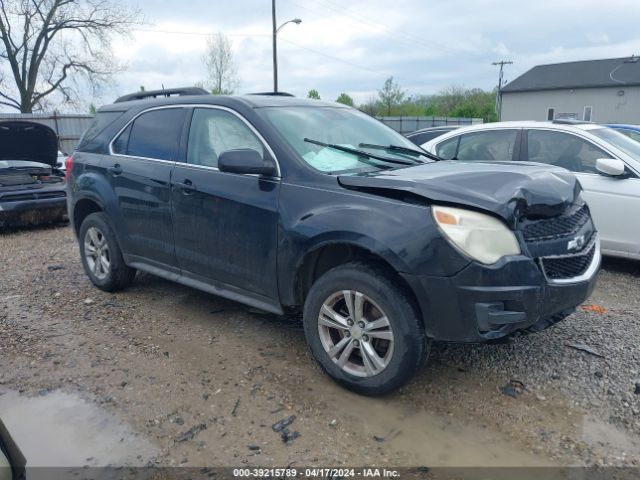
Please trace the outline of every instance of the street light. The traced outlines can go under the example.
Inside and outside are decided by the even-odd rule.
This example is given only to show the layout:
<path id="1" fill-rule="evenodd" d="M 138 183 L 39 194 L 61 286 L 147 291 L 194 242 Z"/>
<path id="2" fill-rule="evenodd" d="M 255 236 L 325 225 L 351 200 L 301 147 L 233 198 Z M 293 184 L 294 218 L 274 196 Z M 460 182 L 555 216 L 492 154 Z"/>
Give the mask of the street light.
<path id="1" fill-rule="evenodd" d="M 286 25 L 290 23 L 300 24 L 302 20 L 298 18 L 293 19 L 285 22 L 276 28 L 276 0 L 272 0 L 272 23 L 273 31 L 272 29 L 273 43 L 273 69 L 274 89 L 274 93 L 278 92 L 277 51 L 277 35 L 280 30 Z"/>

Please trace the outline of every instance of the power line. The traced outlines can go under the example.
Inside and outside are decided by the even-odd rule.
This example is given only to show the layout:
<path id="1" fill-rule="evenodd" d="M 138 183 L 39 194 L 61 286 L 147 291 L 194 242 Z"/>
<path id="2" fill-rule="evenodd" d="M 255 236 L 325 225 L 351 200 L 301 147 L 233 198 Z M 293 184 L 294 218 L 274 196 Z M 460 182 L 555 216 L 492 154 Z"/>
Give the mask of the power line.
<path id="1" fill-rule="evenodd" d="M 504 60 L 492 63 L 493 66 L 499 66 L 499 77 L 497 93 L 496 100 L 496 112 L 498 117 L 498 121 L 501 120 L 502 100 L 503 73 L 504 65 L 510 65 L 514 63 L 511 61 L 507 61 Z"/>

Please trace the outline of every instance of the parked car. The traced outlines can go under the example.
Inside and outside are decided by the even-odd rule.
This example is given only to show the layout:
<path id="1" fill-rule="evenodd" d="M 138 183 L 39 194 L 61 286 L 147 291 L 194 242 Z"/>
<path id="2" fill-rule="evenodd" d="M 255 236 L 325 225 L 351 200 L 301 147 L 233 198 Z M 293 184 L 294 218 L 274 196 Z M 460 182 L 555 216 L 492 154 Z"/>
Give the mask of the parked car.
<path id="1" fill-rule="evenodd" d="M 56 169 L 62 172 L 66 171 L 66 160 L 68 156 L 68 154 L 66 154 L 58 150 L 57 154 L 57 158 Z"/>
<path id="2" fill-rule="evenodd" d="M 162 98 L 132 101 L 127 97 L 100 109 L 66 168 L 70 174 L 68 204 L 85 271 L 96 287 L 110 292 L 127 287 L 138 269 L 276 314 L 302 312 L 305 335 L 311 351 L 324 370 L 341 385 L 360 393 L 374 395 L 396 389 L 411 377 L 429 351 L 431 340 L 458 342 L 488 342 L 516 333 L 542 330 L 567 316 L 591 294 L 600 261 L 599 241 L 575 176 L 563 169 L 537 165 L 440 162 L 385 125 L 351 107 L 319 101 L 267 95 L 233 96 L 192 95 L 192 90 L 164 90 Z"/>
<path id="3" fill-rule="evenodd" d="M 544 163 L 565 168 L 575 173 L 584 189 L 584 197 L 588 204 L 601 238 L 603 254 L 640 260 L 640 223 L 635 220 L 640 209 L 640 144 L 612 129 L 591 123 L 558 121 L 554 122 L 532 122 L 522 121 L 485 124 L 466 127 L 437 138 L 423 145 L 425 149 L 444 158 L 468 161 L 506 160 Z"/>
<path id="4" fill-rule="evenodd" d="M 448 126 L 443 126 L 431 127 L 417 130 L 406 135 L 405 136 L 415 144 L 419 146 L 439 136 L 452 131 L 460 127 L 460 125 L 452 125 Z"/>
<path id="5" fill-rule="evenodd" d="M 7 225 L 20 225 L 64 220 L 66 213 L 66 186 L 64 174 L 56 170 L 57 156 L 57 137 L 54 131 L 45 125 L 23 121 L 0 122 L 0 227 Z"/>
<path id="6" fill-rule="evenodd" d="M 614 129 L 634 140 L 640 142 L 640 125 L 618 124 L 608 124 L 607 127 Z"/>
<path id="7" fill-rule="evenodd" d="M 0 480 L 25 480 L 25 474 L 26 461 L 24 456 L 11 437 L 3 422 L 0 419 Z"/>

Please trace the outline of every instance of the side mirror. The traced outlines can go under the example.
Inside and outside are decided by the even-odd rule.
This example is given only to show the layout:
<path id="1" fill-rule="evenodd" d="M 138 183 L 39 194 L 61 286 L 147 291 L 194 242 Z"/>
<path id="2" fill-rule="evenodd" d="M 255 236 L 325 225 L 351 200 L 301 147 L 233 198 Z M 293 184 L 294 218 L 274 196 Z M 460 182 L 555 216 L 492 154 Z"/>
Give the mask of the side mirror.
<path id="1" fill-rule="evenodd" d="M 260 153 L 252 149 L 238 149 L 225 151 L 218 156 L 218 167 L 220 171 L 229 173 L 248 174 L 254 174 L 266 176 L 273 176 L 276 172 L 275 162 L 270 158 L 264 159 Z"/>
<path id="2" fill-rule="evenodd" d="M 618 159 L 603 158 L 596 160 L 596 169 L 602 174 L 607 176 L 618 177 L 623 175 L 626 173 L 625 164 L 623 161 Z"/>

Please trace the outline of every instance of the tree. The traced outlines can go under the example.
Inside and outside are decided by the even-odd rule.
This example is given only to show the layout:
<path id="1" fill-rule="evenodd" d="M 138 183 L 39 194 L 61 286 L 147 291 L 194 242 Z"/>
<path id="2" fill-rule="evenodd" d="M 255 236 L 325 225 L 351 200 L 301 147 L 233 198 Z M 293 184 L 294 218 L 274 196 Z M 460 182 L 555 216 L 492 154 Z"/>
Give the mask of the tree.
<path id="1" fill-rule="evenodd" d="M 212 94 L 230 95 L 234 93 L 239 86 L 238 71 L 232 49 L 232 43 L 223 33 L 218 33 L 207 38 L 206 53 L 205 51 L 204 59 L 208 72 L 208 80 L 211 86 Z"/>
<path id="2" fill-rule="evenodd" d="M 406 93 L 402 90 L 398 84 L 393 81 L 393 77 L 389 77 L 385 82 L 383 88 L 377 92 L 381 103 L 385 108 L 387 115 L 391 115 L 392 108 L 402 103 L 405 97 Z"/>
<path id="3" fill-rule="evenodd" d="M 321 99 L 319 92 L 315 89 L 312 89 L 308 91 L 307 98 L 319 100 Z"/>
<path id="4" fill-rule="evenodd" d="M 354 105 L 354 101 L 352 97 L 345 93 L 341 93 L 337 99 L 336 100 L 337 103 L 339 103 L 347 105 L 353 107 Z"/>
<path id="5" fill-rule="evenodd" d="M 0 105 L 16 108 L 23 113 L 30 113 L 35 109 L 39 110 L 54 104 L 78 104 L 82 90 L 89 87 L 94 94 L 116 73 L 122 70 L 122 66 L 114 59 L 111 50 L 112 39 L 116 35 L 128 35 L 133 26 L 139 23 L 139 11 L 126 8 L 115 0 L 0 0 L 0 59 L 5 61 L 0 63 Z"/>

